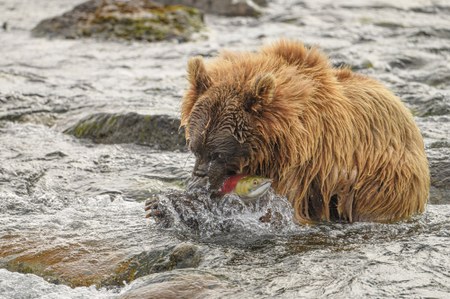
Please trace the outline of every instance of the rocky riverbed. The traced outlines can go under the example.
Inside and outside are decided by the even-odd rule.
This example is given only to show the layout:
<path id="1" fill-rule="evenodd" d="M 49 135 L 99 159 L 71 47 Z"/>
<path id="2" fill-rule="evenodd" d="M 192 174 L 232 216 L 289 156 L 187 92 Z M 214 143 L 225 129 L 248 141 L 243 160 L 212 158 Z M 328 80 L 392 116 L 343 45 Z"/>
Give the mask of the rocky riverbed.
<path id="1" fill-rule="evenodd" d="M 264 1 L 246 17 L 228 17 L 250 9 L 234 8 L 216 15 L 211 7 L 206 10 L 201 34 L 152 43 L 134 40 L 64 39 L 31 36 L 32 29 L 43 20 L 64 14 L 83 2 L 66 0 L 26 1 L 0 0 L 0 41 L 0 225 L 0 298 L 135 298 L 150 297 L 229 298 L 394 297 L 423 297 L 446 298 L 450 292 L 450 97 L 450 5 L 444 0 L 358 1 Z M 321 47 L 331 58 L 334 65 L 348 64 L 357 71 L 377 78 L 397 93 L 412 111 L 424 137 L 432 175 L 432 189 L 426 213 L 410 221 L 394 224 L 328 224 L 301 227 L 287 224 L 290 213 L 284 200 L 273 195 L 263 204 L 279 214 L 282 221 L 276 225 L 257 221 L 261 215 L 257 208 L 244 208 L 236 198 L 230 198 L 212 214 L 204 213 L 197 230 L 184 226 L 176 219 L 164 229 L 145 219 L 144 200 L 155 196 L 166 197 L 181 194 L 195 159 L 185 150 L 182 136 L 177 129 L 181 97 L 186 86 L 185 67 L 188 58 L 195 55 L 212 56 L 223 48 L 252 50 L 281 37 L 294 38 Z"/>

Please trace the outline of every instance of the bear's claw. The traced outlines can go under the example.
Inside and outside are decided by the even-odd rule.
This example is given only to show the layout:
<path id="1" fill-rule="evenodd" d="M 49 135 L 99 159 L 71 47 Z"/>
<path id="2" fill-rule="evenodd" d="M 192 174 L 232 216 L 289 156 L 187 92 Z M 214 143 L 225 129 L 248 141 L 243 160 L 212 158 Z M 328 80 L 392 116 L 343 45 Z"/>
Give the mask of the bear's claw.
<path id="1" fill-rule="evenodd" d="M 158 219 L 163 217 L 164 215 L 164 213 L 158 208 L 159 204 L 159 202 L 157 196 L 156 196 L 149 199 L 145 202 L 145 206 L 144 208 L 146 212 L 146 213 L 145 217 L 148 218 L 152 217 L 157 220 Z"/>

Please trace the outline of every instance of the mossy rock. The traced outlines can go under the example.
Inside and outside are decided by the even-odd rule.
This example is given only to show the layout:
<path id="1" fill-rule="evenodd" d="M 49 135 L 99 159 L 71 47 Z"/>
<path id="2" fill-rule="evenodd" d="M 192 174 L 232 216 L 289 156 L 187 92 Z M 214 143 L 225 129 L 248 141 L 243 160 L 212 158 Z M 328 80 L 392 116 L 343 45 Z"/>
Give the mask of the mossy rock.
<path id="1" fill-rule="evenodd" d="M 119 299 L 163 298 L 236 298 L 236 294 L 235 285 L 224 276 L 220 275 L 215 275 L 203 270 L 181 269 L 168 272 L 156 273 L 139 279 L 118 296 Z M 240 296 L 244 298 L 245 296 Z"/>
<path id="2" fill-rule="evenodd" d="M 71 39 L 87 37 L 91 37 L 106 40 L 133 40 L 152 41 L 170 40 L 187 41 L 191 39 L 192 34 L 201 30 L 204 26 L 202 13 L 198 9 L 180 5 L 164 5 L 148 0 L 131 0 L 127 1 L 113 0 L 91 0 L 78 5 L 74 9 L 59 16 L 41 21 L 32 31 L 33 36 L 40 37 L 55 37 Z"/>
<path id="3" fill-rule="evenodd" d="M 184 132 L 179 129 L 180 124 L 180 120 L 166 115 L 142 115 L 135 113 L 120 114 L 99 113 L 88 116 L 77 123 L 63 132 L 74 136 L 78 138 L 86 138 L 98 143 L 113 144 L 128 143 L 132 143 L 149 146 L 155 149 L 172 151 L 176 150 L 185 151 L 186 147 Z"/>

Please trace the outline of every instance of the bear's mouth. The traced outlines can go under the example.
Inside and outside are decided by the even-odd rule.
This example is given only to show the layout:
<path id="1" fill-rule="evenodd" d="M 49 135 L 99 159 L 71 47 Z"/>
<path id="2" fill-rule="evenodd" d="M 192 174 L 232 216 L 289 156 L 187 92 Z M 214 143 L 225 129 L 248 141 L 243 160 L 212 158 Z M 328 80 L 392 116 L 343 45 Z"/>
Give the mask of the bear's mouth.
<path id="1" fill-rule="evenodd" d="M 225 182 L 231 177 L 243 174 L 241 171 L 229 170 L 224 173 L 222 177 L 218 178 L 211 178 L 208 176 L 200 177 L 202 176 L 191 176 L 187 182 L 186 187 L 188 191 L 192 191 L 196 189 L 205 188 L 205 187 L 211 192 L 215 192 L 220 190 Z"/>
<path id="2" fill-rule="evenodd" d="M 232 176 L 237 175 L 244 174 L 239 170 L 229 170 L 226 172 L 226 176 L 225 179 Z"/>
<path id="3" fill-rule="evenodd" d="M 238 175 L 249 175 L 245 173 L 240 170 L 230 170 L 228 171 L 227 171 L 221 183 L 223 184 L 228 178 Z"/>

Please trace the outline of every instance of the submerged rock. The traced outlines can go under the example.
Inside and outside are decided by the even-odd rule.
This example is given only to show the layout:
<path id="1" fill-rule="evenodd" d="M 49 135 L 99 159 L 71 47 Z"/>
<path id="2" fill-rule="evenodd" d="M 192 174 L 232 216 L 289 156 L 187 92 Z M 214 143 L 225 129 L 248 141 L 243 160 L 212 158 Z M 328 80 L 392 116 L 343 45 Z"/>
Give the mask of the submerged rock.
<path id="1" fill-rule="evenodd" d="M 128 290 L 119 297 L 121 299 L 160 298 L 218 298 L 225 297 L 231 293 L 231 283 L 222 277 L 202 271 L 186 271 L 181 270 L 168 273 L 161 273 L 142 278 L 140 281 L 136 281 Z"/>
<path id="2" fill-rule="evenodd" d="M 431 204 L 450 204 L 450 147 L 448 143 L 444 143 L 440 145 L 444 147 L 440 149 L 441 154 L 435 154 L 429 159 L 430 167 L 431 180 L 430 199 Z"/>
<path id="3" fill-rule="evenodd" d="M 53 126 L 61 115 L 76 107 L 78 104 L 73 101 L 69 104 L 66 98 L 55 96 L 47 96 L 36 93 L 32 94 L 12 93 L 8 93 L 4 94 L 0 93 L 0 121 L 25 122 L 41 124 L 48 126 Z"/>
<path id="4" fill-rule="evenodd" d="M 115 273 L 110 280 L 103 282 L 103 285 L 123 285 L 124 282 L 128 283 L 139 277 L 155 273 L 169 271 L 176 269 L 189 268 L 195 268 L 199 266 L 202 256 L 199 250 L 199 248 L 191 243 L 182 243 L 169 249 L 145 252 L 135 256 L 126 261 L 122 262 L 116 269 Z"/>
<path id="5" fill-rule="evenodd" d="M 184 133 L 179 131 L 180 120 L 166 115 L 142 115 L 135 113 L 119 114 L 98 113 L 89 116 L 81 120 L 76 124 L 65 131 L 65 133 L 73 135 L 79 138 L 87 138 L 92 140 L 97 143 L 113 144 L 126 143 L 134 143 L 149 146 L 161 150 L 185 150 L 185 142 Z"/>
<path id="6" fill-rule="evenodd" d="M 261 15 L 261 6 L 267 6 L 267 0 L 217 0 L 213 1 L 209 0 L 157 0 L 158 2 L 166 4 L 174 5 L 179 4 L 194 7 L 199 9 L 207 13 L 209 13 L 227 16 L 251 16 L 253 17 Z"/>
<path id="7" fill-rule="evenodd" d="M 145 275 L 185 268 L 195 268 L 199 266 L 202 256 L 198 247 L 190 243 L 181 243 L 176 246 L 169 246 L 165 248 L 142 252 L 126 259 L 126 255 L 131 253 L 125 249 L 105 252 L 105 244 L 98 242 L 83 246 L 76 244 L 68 246 L 57 246 L 35 252 L 31 250 L 23 252 L 19 249 L 3 247 L 6 258 L 0 254 L 0 265 L 11 271 L 23 273 L 31 273 L 43 277 L 49 282 L 68 285 L 72 287 L 96 285 L 100 287 L 115 286 L 121 286 Z M 11 237 L 11 241 L 16 241 L 15 237 Z"/>
<path id="8" fill-rule="evenodd" d="M 132 40 L 157 41 L 175 39 L 181 41 L 186 41 L 190 39 L 192 34 L 202 29 L 203 25 L 203 16 L 197 9 L 180 5 L 164 5 L 148 0 L 132 0 L 128 1 L 112 0 L 91 0 L 78 5 L 74 9 L 59 16 L 41 21 L 31 32 L 35 37 L 55 37 L 71 39 L 86 37 L 91 37 L 109 40 Z"/>
<path id="9" fill-rule="evenodd" d="M 96 272 L 89 269 L 89 265 L 85 265 L 83 261 L 84 257 L 89 256 L 89 252 L 80 246 L 75 245 L 71 246 L 57 246 L 44 250 L 40 250 L 36 252 L 30 252 L 22 253 L 23 249 L 16 250 L 9 248 L 2 248 L 6 257 L 10 256 L 19 255 L 13 258 L 3 265 L 9 271 L 24 273 L 31 273 L 42 277 L 47 281 L 58 284 L 66 284 L 73 287 L 78 286 L 87 286 L 99 283 L 101 279 L 106 273 L 103 267 Z M 11 241 L 15 241 L 13 237 Z"/>
<path id="10" fill-rule="evenodd" d="M 417 108 L 414 110 L 414 114 L 421 117 L 435 116 L 450 115 L 450 102 L 448 98 L 443 94 L 439 93 L 434 95 L 433 95 L 424 99 L 419 102 L 421 103 L 416 104 Z"/>

